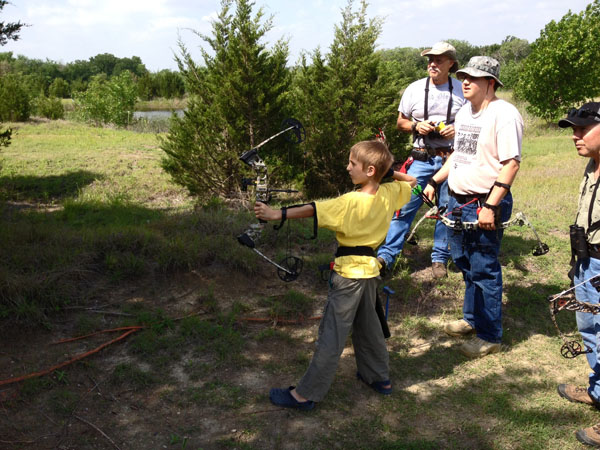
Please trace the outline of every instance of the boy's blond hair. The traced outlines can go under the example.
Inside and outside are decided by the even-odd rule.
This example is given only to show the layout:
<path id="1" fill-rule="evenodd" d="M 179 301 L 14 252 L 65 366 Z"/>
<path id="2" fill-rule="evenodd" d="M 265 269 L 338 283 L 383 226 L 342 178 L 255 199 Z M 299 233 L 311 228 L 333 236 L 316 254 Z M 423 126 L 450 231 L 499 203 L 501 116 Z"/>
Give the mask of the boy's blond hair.
<path id="1" fill-rule="evenodd" d="M 357 160 L 363 164 L 363 168 L 365 169 L 369 166 L 373 166 L 375 169 L 375 179 L 379 182 L 387 172 L 394 162 L 394 158 L 386 144 L 378 140 L 371 140 L 367 141 L 362 141 L 357 143 L 350 149 L 350 153 L 357 158 Z"/>

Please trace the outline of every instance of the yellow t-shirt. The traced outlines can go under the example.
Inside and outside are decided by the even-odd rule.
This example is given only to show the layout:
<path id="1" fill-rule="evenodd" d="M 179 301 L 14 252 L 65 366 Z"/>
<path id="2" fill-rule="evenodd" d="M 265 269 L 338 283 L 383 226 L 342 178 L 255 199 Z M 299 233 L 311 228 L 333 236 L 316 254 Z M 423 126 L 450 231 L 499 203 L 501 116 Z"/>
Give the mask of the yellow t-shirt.
<path id="1" fill-rule="evenodd" d="M 368 246 L 375 249 L 385 240 L 394 211 L 399 209 L 411 199 L 411 186 L 405 182 L 395 181 L 380 185 L 377 192 L 373 195 L 357 191 L 351 192 L 333 199 L 315 202 L 317 218 L 319 227 L 330 229 L 336 233 L 336 238 L 340 246 L 352 247 L 359 246 Z M 380 265 L 375 257 L 350 255 L 335 258 L 334 270 L 345 278 L 357 279 L 372 278 L 379 275 Z"/>

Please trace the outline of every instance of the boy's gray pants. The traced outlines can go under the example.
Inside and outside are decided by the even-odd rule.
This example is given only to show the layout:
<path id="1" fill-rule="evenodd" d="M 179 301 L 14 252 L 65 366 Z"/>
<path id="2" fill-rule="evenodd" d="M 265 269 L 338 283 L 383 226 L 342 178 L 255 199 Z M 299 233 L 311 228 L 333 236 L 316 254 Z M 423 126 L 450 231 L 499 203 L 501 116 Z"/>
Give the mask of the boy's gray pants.
<path id="1" fill-rule="evenodd" d="M 352 339 L 358 372 L 367 383 L 389 380 L 389 357 L 381 325 L 375 309 L 376 293 L 378 278 L 360 279 L 347 279 L 332 271 L 328 296 L 319 328 L 316 350 L 306 372 L 298 384 L 297 391 L 301 396 L 313 401 L 321 401 L 328 391 L 333 380 L 348 335 L 352 330 Z"/>

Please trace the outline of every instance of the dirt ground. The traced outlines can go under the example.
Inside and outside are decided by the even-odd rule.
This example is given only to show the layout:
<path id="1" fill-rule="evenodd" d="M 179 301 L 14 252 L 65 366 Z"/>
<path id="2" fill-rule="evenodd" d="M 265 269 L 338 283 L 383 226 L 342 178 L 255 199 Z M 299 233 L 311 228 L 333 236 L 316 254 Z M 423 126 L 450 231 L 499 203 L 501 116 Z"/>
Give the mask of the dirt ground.
<path id="1" fill-rule="evenodd" d="M 269 319 L 268 308 L 260 305 L 257 299 L 279 294 L 290 286 L 276 279 L 269 266 L 265 266 L 265 273 L 255 277 L 225 272 L 214 266 L 202 273 L 195 271 L 166 280 L 146 281 L 103 293 L 84 306 L 51 316 L 48 326 L 32 329 L 5 327 L 2 331 L 0 353 L 0 381 L 44 371 L 124 334 L 123 330 L 106 333 L 67 343 L 55 344 L 61 340 L 81 335 L 82 322 L 95 331 L 116 328 L 128 317 L 123 306 L 139 304 L 154 310 L 160 308 L 165 316 L 175 320 L 194 314 L 203 319 L 212 319 L 217 314 L 205 305 L 205 294 L 208 288 L 218 303 L 218 312 L 228 312 L 236 304 L 246 304 L 235 325 L 244 338 L 243 365 L 232 361 L 214 368 L 215 360 L 184 347 L 171 349 L 172 356 L 159 363 L 145 361 L 134 348 L 136 332 L 77 362 L 38 377 L 12 383 L 0 382 L 0 449 L 137 449 L 186 448 L 190 449 L 253 448 L 329 448 L 332 441 L 311 441 L 316 436 L 333 436 L 353 416 L 367 420 L 370 410 L 379 408 L 385 400 L 356 380 L 354 359 L 350 345 L 343 354 L 335 382 L 339 386 L 319 408 L 319 413 L 300 414 L 273 406 L 268 399 L 268 388 L 293 384 L 304 371 L 314 348 L 319 320 L 306 320 L 298 324 L 276 324 L 271 321 L 254 321 L 249 318 Z M 410 305 L 391 299 L 390 317 L 406 311 L 425 313 L 434 323 L 441 308 L 440 297 L 447 304 L 458 300 L 456 293 L 441 292 L 429 280 L 430 270 L 423 262 L 413 276 L 424 288 Z M 293 288 L 315 297 L 313 316 L 319 316 L 326 297 L 326 284 L 313 275 L 295 281 Z M 406 379 L 395 385 L 427 401 L 429 390 L 422 380 Z M 416 338 L 406 345 L 412 355 L 426 352 L 432 344 L 429 340 Z M 125 382 L 114 375 L 123 367 L 130 368 L 132 364 L 141 371 L 128 374 Z M 276 338 L 259 340 L 255 337 L 270 330 L 281 332 Z M 452 341 L 446 337 L 435 336 L 437 346 L 450 346 Z M 388 426 L 398 426 L 399 415 L 390 415 Z M 353 396 L 350 405 L 361 406 L 354 408 L 346 405 L 347 395 Z M 144 379 L 149 372 L 153 380 Z"/>

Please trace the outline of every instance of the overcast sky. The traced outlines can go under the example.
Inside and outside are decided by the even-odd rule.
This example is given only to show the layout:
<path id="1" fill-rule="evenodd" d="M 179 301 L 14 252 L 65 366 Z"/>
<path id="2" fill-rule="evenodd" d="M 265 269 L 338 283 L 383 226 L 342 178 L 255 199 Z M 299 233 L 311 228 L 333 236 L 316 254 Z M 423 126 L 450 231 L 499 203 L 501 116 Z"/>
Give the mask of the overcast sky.
<path id="1" fill-rule="evenodd" d="M 196 58 L 200 60 L 199 47 L 205 45 L 192 30 L 205 34 L 211 34 L 211 23 L 220 9 L 220 1 L 214 0 L 11 0 L 0 14 L 0 22 L 20 21 L 31 25 L 22 29 L 20 41 L 9 43 L 0 49 L 33 58 L 67 63 L 77 60 L 85 60 L 100 53 L 110 53 L 118 57 L 139 56 L 149 70 L 176 69 L 173 57 L 179 36 Z M 508 34 L 534 42 L 548 21 L 561 19 L 569 10 L 578 14 L 589 4 L 590 0 L 505 0 L 497 1 L 465 0 L 426 0 L 416 1 L 370 0 L 368 10 L 368 17 L 380 16 L 385 20 L 378 44 L 380 49 L 400 47 L 424 47 L 445 39 L 461 39 L 476 45 L 500 43 Z M 273 16 L 273 28 L 264 42 L 271 44 L 281 38 L 289 40 L 290 64 L 295 63 L 302 51 L 311 52 L 319 46 L 326 54 L 333 40 L 334 26 L 341 22 L 341 9 L 347 5 L 347 0 L 255 0 L 255 11 L 262 6 L 266 16 Z M 355 11 L 360 1 L 355 0 Z"/>

